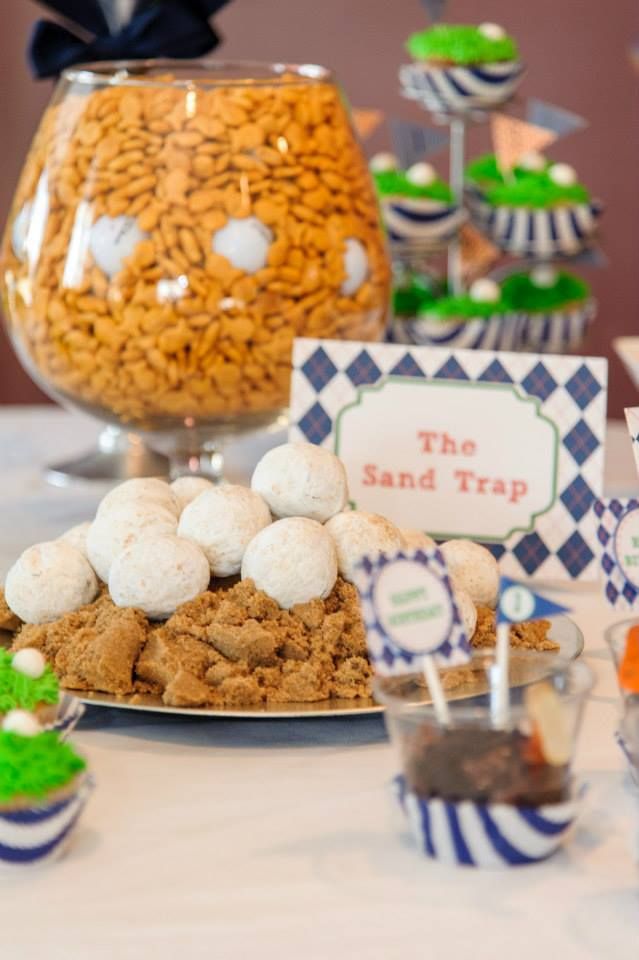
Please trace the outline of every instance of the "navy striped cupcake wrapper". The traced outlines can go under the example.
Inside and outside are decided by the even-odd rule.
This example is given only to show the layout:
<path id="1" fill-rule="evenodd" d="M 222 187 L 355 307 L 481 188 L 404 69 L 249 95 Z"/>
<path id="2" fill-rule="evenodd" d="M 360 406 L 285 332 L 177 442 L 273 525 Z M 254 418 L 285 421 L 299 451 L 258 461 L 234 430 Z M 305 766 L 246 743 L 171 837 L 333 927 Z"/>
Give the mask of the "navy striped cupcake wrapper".
<path id="1" fill-rule="evenodd" d="M 565 802 L 532 808 L 495 803 L 479 803 L 471 801 L 450 802 L 440 798 L 424 799 L 407 789 L 404 777 L 400 775 L 392 782 L 396 798 L 408 821 L 419 849 L 427 856 L 445 864 L 487 868 L 500 868 L 532 864 L 546 859 L 558 850 L 574 821 L 579 807 L 580 795 Z"/>
<path id="2" fill-rule="evenodd" d="M 455 235 L 467 218 L 467 211 L 458 205 L 422 198 L 387 197 L 382 199 L 381 206 L 384 223 L 391 242 L 422 242 L 431 243 L 448 241 Z"/>
<path id="3" fill-rule="evenodd" d="M 40 865 L 55 859 L 63 854 L 94 785 L 93 779 L 88 774 L 80 781 L 76 790 L 66 798 L 50 803 L 44 803 L 20 810 L 0 812 L 0 867 L 22 867 Z"/>
<path id="4" fill-rule="evenodd" d="M 403 94 L 409 99 L 415 100 L 432 112 L 443 114 L 454 113 L 460 114 L 469 113 L 479 109 L 488 109 L 504 103 L 512 97 L 523 76 L 524 68 L 522 62 L 506 62 L 473 66 L 438 67 L 415 63 L 400 67 L 399 75 Z"/>
<path id="5" fill-rule="evenodd" d="M 574 352 L 581 346 L 589 327 L 596 315 L 596 301 L 588 300 L 583 306 L 568 310 L 559 310 L 546 313 L 536 313 L 522 314 L 521 335 L 521 350 L 528 352 L 559 354 Z"/>
<path id="6" fill-rule="evenodd" d="M 466 197 L 472 220 L 501 250 L 514 255 L 541 258 L 575 255 L 584 249 L 597 229 L 599 218 L 602 212 L 602 205 L 597 201 L 580 204 L 568 204 L 546 209 L 532 209 L 502 205 L 496 206 L 487 202 L 481 190 L 474 186 L 468 186 L 466 190 Z"/>
<path id="7" fill-rule="evenodd" d="M 520 349 L 522 320 L 520 315 L 513 313 L 496 315 L 488 318 L 479 317 L 462 321 L 456 320 L 438 320 L 423 318 L 394 318 L 391 336 L 395 342 L 424 346 L 439 346 L 455 349 L 474 349 L 518 351 Z"/>
<path id="8" fill-rule="evenodd" d="M 45 730 L 54 730 L 58 732 L 61 740 L 65 740 L 74 728 L 79 720 L 83 715 L 85 711 L 85 706 L 79 699 L 67 693 L 63 693 L 57 707 L 56 717 L 49 723 L 43 725 Z"/>

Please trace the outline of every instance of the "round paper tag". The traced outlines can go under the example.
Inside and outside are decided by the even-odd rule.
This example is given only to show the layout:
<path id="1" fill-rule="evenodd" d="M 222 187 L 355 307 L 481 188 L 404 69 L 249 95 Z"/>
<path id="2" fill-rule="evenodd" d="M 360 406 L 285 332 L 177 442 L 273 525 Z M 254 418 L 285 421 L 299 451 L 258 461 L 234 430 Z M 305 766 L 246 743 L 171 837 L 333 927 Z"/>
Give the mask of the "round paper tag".
<path id="1" fill-rule="evenodd" d="M 500 597 L 499 606 L 501 612 L 506 620 L 517 623 L 528 620 L 532 617 L 535 606 L 535 599 L 533 593 L 526 587 L 522 585 L 513 585 L 506 588 Z"/>
<path id="2" fill-rule="evenodd" d="M 441 580 L 423 564 L 413 560 L 397 560 L 381 569 L 374 585 L 373 600 L 379 622 L 384 632 L 394 644 L 409 653 L 417 655 L 427 655 L 435 653 L 449 637 L 453 622 L 453 604 L 450 594 Z"/>
<path id="3" fill-rule="evenodd" d="M 623 514 L 617 526 L 614 537 L 614 546 L 618 564 L 626 580 L 634 586 L 639 588 L 639 508 L 635 507 Z"/>

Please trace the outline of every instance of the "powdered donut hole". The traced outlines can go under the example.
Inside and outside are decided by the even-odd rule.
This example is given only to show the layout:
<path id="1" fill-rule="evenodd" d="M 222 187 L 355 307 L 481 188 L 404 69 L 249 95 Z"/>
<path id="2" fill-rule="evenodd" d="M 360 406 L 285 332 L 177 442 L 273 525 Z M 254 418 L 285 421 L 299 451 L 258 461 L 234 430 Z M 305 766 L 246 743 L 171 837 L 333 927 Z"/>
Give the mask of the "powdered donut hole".
<path id="1" fill-rule="evenodd" d="M 430 536 L 422 531 L 414 529 L 401 529 L 400 534 L 402 542 L 402 547 L 407 550 L 432 550 L 436 548 L 437 544 Z"/>
<path id="2" fill-rule="evenodd" d="M 95 575 L 84 555 L 69 543 L 59 540 L 34 545 L 23 552 L 8 572 L 5 585 L 5 599 L 13 613 L 26 623 L 37 624 L 52 622 L 92 601 L 98 592 L 98 583 Z"/>
<path id="3" fill-rule="evenodd" d="M 453 585 L 466 591 L 474 603 L 495 608 L 499 591 L 499 570 L 497 562 L 488 549 L 469 540 L 460 539 L 446 542 L 440 548 L 444 556 Z"/>
<path id="4" fill-rule="evenodd" d="M 175 515 L 165 508 L 152 504 L 144 504 L 137 500 L 113 505 L 103 513 L 99 511 L 87 534 L 87 550 L 89 561 L 101 580 L 108 582 L 111 564 L 118 554 L 137 540 L 147 536 L 162 534 L 177 534 L 177 521 Z"/>
<path id="5" fill-rule="evenodd" d="M 243 579 L 252 579 L 256 587 L 267 594 L 285 610 L 316 598 L 325 598 L 330 594 L 337 578 L 337 557 L 333 540 L 322 525 L 308 518 L 296 517 L 279 520 L 262 530 L 249 544 L 244 555 L 241 574 Z"/>
<path id="6" fill-rule="evenodd" d="M 202 493 L 210 489 L 214 486 L 212 482 L 203 477 L 197 476 L 182 476 L 173 481 L 169 486 L 179 502 L 180 513 L 184 510 L 186 506 Z"/>
<path id="7" fill-rule="evenodd" d="M 346 471 L 341 461 L 330 451 L 309 443 L 295 442 L 281 445 L 267 452 L 257 464 L 251 480 L 251 488 L 263 497 L 276 517 L 302 516 L 322 523 L 344 508 L 348 499 Z"/>
<path id="8" fill-rule="evenodd" d="M 137 541 L 119 553 L 112 563 L 109 578 L 109 591 L 116 606 L 125 607 L 135 607 L 142 610 L 150 619 L 165 619 L 172 615 L 180 605 L 192 599 L 207 589 L 210 578 L 209 564 L 202 550 L 194 543 L 169 534 L 161 534 L 147 537 Z"/>
<path id="9" fill-rule="evenodd" d="M 474 635 L 477 623 L 477 609 L 468 592 L 458 587 L 454 589 L 454 596 L 467 638 L 470 641 Z"/>
<path id="10" fill-rule="evenodd" d="M 358 565 L 365 556 L 372 560 L 376 559 L 380 553 L 393 554 L 402 548 L 402 539 L 399 529 L 390 521 L 380 515 L 359 511 L 344 511 L 334 516 L 326 523 L 325 528 L 334 540 L 337 552 L 339 572 L 346 580 L 353 581 Z"/>
<path id="11" fill-rule="evenodd" d="M 85 521 L 70 528 L 57 539 L 69 543 L 77 549 L 87 558 L 87 553 L 86 540 L 89 529 L 91 525 L 91 521 Z"/>
<path id="12" fill-rule="evenodd" d="M 150 506 L 154 505 L 163 507 L 173 513 L 176 518 L 179 516 L 180 510 L 178 499 L 168 483 L 158 478 L 134 478 L 120 484 L 109 491 L 101 501 L 96 512 L 96 516 L 110 512 L 114 507 L 118 508 L 124 503 L 134 501 Z"/>
<path id="13" fill-rule="evenodd" d="M 258 494 L 247 488 L 237 485 L 226 484 L 209 489 L 201 494 L 186 507 L 181 516 L 178 528 L 178 535 L 194 542 L 202 549 L 207 558 L 213 575 L 223 577 L 239 573 L 246 547 L 259 531 L 271 523 L 271 516 L 268 506 Z"/>

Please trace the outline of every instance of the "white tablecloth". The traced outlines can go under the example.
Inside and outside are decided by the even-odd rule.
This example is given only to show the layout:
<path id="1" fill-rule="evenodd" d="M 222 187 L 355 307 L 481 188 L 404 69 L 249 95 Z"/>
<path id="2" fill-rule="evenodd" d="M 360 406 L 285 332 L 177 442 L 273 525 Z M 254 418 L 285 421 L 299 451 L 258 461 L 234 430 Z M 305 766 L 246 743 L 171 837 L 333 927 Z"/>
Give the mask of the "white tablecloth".
<path id="1" fill-rule="evenodd" d="M 613 734 L 618 709 L 615 683 L 602 632 L 614 618 L 595 591 L 561 595 L 586 635 L 586 656 L 598 679 L 588 707 L 577 762 L 577 772 L 591 784 L 579 826 L 567 849 L 543 865 L 500 872 L 445 868 L 421 858 L 409 842 L 389 801 L 386 785 L 396 766 L 380 717 L 294 721 L 199 721 L 101 709 L 90 710 L 74 738 L 89 759 L 98 784 L 67 858 L 42 870 L 0 875 L 0 956 L 9 960 L 107 960 L 135 958 L 230 960 L 391 960 L 395 958 L 556 960 L 636 960 L 639 947 L 638 793 L 630 786 Z M 0 529 L 0 573 L 27 543 L 53 536 L 90 514 L 96 494 L 46 488 L 41 481 L 41 464 L 79 452 L 97 433 L 93 423 L 57 410 L 27 407 L 0 412 L 0 475 L 2 479 Z M 624 426 L 612 426 L 607 473 L 608 491 L 633 491 L 635 477 Z M 231 458 L 234 473 L 249 469 L 258 447 L 249 442 Z"/>

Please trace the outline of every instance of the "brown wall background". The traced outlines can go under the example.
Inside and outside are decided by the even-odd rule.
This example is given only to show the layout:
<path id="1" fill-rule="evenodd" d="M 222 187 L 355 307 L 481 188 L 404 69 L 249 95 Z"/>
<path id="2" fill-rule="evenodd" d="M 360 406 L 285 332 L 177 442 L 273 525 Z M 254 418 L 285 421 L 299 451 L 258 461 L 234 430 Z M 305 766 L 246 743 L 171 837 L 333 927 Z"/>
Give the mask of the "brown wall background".
<path id="1" fill-rule="evenodd" d="M 611 357 L 611 339 L 616 335 L 639 333 L 639 71 L 630 64 L 630 44 L 639 41 L 639 5 L 636 0 L 534 0 L 449 0 L 447 19 L 459 22 L 496 21 L 517 37 L 528 69 L 521 96 L 537 96 L 587 116 L 591 127 L 552 147 L 548 154 L 576 165 L 580 177 L 606 205 L 601 242 L 609 261 L 608 268 L 586 272 L 600 304 L 599 315 L 585 352 Z M 385 114 L 419 122 L 428 118 L 398 94 L 397 68 L 404 59 L 402 46 L 408 34 L 426 24 L 426 18 L 418 0 L 233 0 L 215 21 L 226 40 L 218 55 L 230 58 L 318 62 L 334 68 L 354 106 L 380 108 Z M 2 176 L 0 180 L 0 221 L 5 221 L 13 189 L 32 135 L 52 90 L 49 82 L 32 82 L 23 57 L 29 29 L 42 9 L 27 0 L 2 0 L 0 40 L 0 129 L 2 133 Z M 42 396 L 20 368 L 3 334 L 0 340 L 0 403 L 33 402 Z M 623 406 L 639 403 L 636 392 L 616 358 L 611 358 L 609 414 L 620 417 Z M 470 153 L 488 149 L 487 129 L 476 127 L 471 136 Z M 390 144 L 382 129 L 366 144 L 371 153 Z M 445 170 L 445 154 L 437 164 Z"/>

